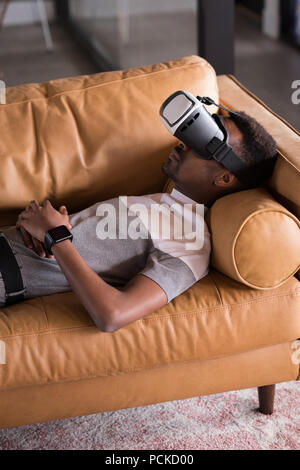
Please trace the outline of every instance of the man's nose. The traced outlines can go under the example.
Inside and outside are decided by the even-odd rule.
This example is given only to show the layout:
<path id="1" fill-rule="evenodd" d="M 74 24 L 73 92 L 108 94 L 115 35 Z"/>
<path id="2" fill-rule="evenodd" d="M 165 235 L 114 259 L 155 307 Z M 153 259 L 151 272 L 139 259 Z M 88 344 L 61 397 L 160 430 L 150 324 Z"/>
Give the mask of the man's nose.
<path id="1" fill-rule="evenodd" d="M 178 144 L 178 146 L 184 151 L 188 150 L 188 146 L 181 141 L 179 139 Z"/>

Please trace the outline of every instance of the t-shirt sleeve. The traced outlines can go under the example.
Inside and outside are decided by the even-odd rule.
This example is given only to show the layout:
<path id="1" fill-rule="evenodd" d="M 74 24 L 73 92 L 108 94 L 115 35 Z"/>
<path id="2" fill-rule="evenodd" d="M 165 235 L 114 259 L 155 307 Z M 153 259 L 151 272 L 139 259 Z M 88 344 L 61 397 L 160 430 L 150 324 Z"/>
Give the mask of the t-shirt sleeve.
<path id="1" fill-rule="evenodd" d="M 145 268 L 138 274 L 143 274 L 157 283 L 164 291 L 167 297 L 167 303 L 185 291 L 200 279 L 208 274 L 209 270 L 210 255 L 211 247 L 209 234 L 207 234 L 203 246 L 200 250 L 188 250 L 183 243 L 181 245 L 177 240 L 174 248 L 171 243 L 167 252 L 153 246 L 148 256 Z"/>

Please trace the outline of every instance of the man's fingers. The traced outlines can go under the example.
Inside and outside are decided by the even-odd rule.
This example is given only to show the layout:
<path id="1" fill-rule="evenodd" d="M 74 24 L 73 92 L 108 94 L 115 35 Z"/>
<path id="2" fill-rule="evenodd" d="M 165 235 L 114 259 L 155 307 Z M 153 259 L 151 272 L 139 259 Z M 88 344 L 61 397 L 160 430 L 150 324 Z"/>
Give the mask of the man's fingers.
<path id="1" fill-rule="evenodd" d="M 35 200 L 34 200 L 30 202 L 28 206 L 28 209 L 31 210 L 36 211 L 34 210 L 38 209 L 39 205 L 37 201 Z"/>
<path id="2" fill-rule="evenodd" d="M 66 206 L 60 206 L 59 211 L 60 213 L 64 215 L 68 215 L 68 212 Z M 72 228 L 71 224 L 69 223 L 66 224 L 66 225 L 69 230 L 73 229 Z"/>
<path id="3" fill-rule="evenodd" d="M 43 257 L 47 256 L 44 248 L 41 242 L 35 238 L 30 235 L 21 225 L 19 228 L 25 245 L 29 248 L 33 249 L 39 256 Z"/>
<path id="4" fill-rule="evenodd" d="M 23 221 L 21 220 L 26 220 L 31 217 L 30 212 L 31 211 L 25 211 L 25 210 L 21 212 L 18 216 L 18 222 Z"/>
<path id="5" fill-rule="evenodd" d="M 67 210 L 66 206 L 60 206 L 59 208 L 59 212 L 63 214 L 67 214 L 68 213 Z"/>
<path id="6" fill-rule="evenodd" d="M 41 205 L 44 207 L 45 207 L 52 204 L 51 203 L 48 199 L 45 199 L 42 203 Z"/>
<path id="7" fill-rule="evenodd" d="M 32 239 L 30 234 L 21 226 L 18 227 L 20 231 L 25 245 L 29 248 L 33 248 Z"/>
<path id="8" fill-rule="evenodd" d="M 41 257 L 45 257 L 46 255 L 46 253 L 43 245 L 40 241 L 33 237 L 32 238 L 34 247 L 34 251 Z"/>

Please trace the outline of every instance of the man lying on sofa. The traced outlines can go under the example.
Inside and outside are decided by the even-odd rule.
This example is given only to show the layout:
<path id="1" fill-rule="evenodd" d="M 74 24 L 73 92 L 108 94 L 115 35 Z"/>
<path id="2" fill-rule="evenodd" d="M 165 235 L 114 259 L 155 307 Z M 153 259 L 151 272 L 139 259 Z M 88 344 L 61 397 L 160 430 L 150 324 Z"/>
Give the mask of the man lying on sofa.
<path id="1" fill-rule="evenodd" d="M 143 236 L 128 236 L 128 232 L 121 237 L 118 230 L 120 225 L 120 198 L 111 199 L 94 205 L 69 216 L 65 206 L 55 209 L 48 200 L 41 202 L 33 201 L 19 214 L 16 225 L 2 231 L 14 253 L 26 292 L 22 295 L 24 299 L 73 290 L 99 329 L 104 332 L 112 332 L 155 311 L 183 292 L 208 273 L 211 247 L 210 235 L 204 220 L 204 214 L 217 199 L 231 193 L 247 189 L 252 186 L 245 184 L 245 179 L 259 162 L 276 161 L 276 145 L 274 140 L 256 120 L 241 112 L 222 118 L 223 131 L 227 134 L 227 141 L 235 156 L 248 170 L 244 170 L 243 183 L 227 168 L 215 158 L 204 158 L 180 139 L 162 167 L 163 172 L 176 184 L 170 195 L 165 193 L 125 198 L 127 226 L 138 223 Z M 201 205 L 202 240 L 199 246 L 189 247 L 191 229 L 179 239 L 173 236 L 163 237 L 157 226 L 147 226 L 145 212 L 136 210 L 136 204 L 141 204 L 149 215 L 152 204 L 162 204 L 170 208 L 174 203 L 193 209 L 184 212 L 187 219 L 193 217 L 195 207 Z M 102 236 L 99 227 L 100 216 L 111 207 L 115 210 L 116 220 L 106 220 L 107 237 Z M 271 174 L 274 165 L 270 165 L 268 170 L 255 175 L 257 187 Z M 5 305 L 5 284 L 0 277 L 0 308 Z M 188 225 L 192 220 L 183 220 Z"/>

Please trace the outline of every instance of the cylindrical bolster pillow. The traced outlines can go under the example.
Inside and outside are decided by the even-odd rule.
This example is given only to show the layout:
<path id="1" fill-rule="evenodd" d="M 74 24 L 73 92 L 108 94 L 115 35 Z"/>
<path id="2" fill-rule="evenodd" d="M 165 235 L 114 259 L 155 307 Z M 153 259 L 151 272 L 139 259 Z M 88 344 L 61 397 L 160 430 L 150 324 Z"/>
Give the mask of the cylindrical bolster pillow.
<path id="1" fill-rule="evenodd" d="M 211 265 L 224 274 L 236 280 L 253 288 L 265 290 L 277 287 L 284 283 L 287 279 L 296 273 L 300 265 L 300 221 L 283 206 L 275 200 L 265 188 L 256 188 L 230 194 L 219 199 L 215 202 L 207 214 L 207 222 L 211 232 L 212 246 Z"/>

